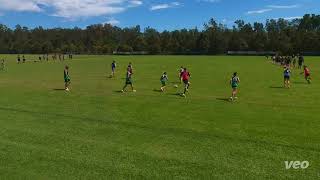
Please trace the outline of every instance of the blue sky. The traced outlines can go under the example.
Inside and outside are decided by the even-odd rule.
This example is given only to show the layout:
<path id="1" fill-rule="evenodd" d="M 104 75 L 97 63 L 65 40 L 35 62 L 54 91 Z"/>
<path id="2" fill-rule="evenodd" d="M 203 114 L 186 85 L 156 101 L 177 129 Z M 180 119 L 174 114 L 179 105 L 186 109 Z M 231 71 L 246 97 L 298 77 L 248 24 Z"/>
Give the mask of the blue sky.
<path id="1" fill-rule="evenodd" d="M 300 17 L 307 13 L 311 13 L 320 14 L 320 0 L 182 0 L 110 0 L 0 0 L 0 23 L 13 27 L 17 24 L 24 26 L 31 27 L 42 26 L 46 28 L 57 27 L 63 27 L 70 28 L 75 26 L 83 28 L 90 24 L 103 23 L 110 23 L 122 27 L 129 27 L 139 24 L 143 28 L 148 26 L 153 27 L 161 31 L 166 29 L 171 30 L 176 29 L 197 27 L 201 29 L 203 24 L 212 18 L 229 26 L 232 26 L 235 20 L 240 19 L 250 22 L 258 21 L 264 23 L 266 19 L 277 18 L 283 18 L 290 19 Z"/>

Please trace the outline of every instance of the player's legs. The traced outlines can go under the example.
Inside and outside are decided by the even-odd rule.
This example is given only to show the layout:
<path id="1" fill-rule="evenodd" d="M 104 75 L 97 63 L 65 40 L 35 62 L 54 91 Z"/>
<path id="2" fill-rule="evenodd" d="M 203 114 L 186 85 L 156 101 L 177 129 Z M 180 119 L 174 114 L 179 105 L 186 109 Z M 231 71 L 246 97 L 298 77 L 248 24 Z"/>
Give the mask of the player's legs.
<path id="1" fill-rule="evenodd" d="M 189 83 L 188 80 L 185 80 L 184 83 L 185 84 L 184 93 L 182 94 L 186 94 L 186 92 L 187 92 L 189 87 Z"/>
<path id="2" fill-rule="evenodd" d="M 69 89 L 70 81 L 66 81 L 65 84 L 65 90 L 68 91 L 69 91 Z"/>
<path id="3" fill-rule="evenodd" d="M 166 83 L 165 82 L 161 82 L 162 84 L 161 88 L 160 88 L 162 92 L 164 92 L 166 87 Z"/>
<path id="4" fill-rule="evenodd" d="M 286 87 L 289 88 L 290 88 L 290 77 L 287 77 L 286 80 Z"/>
<path id="5" fill-rule="evenodd" d="M 233 101 L 234 100 L 238 97 L 236 97 L 237 93 L 237 87 L 232 87 L 232 95 L 230 99 Z"/>
<path id="6" fill-rule="evenodd" d="M 122 93 L 123 92 L 125 91 L 127 87 L 127 82 L 122 89 Z"/>
<path id="7" fill-rule="evenodd" d="M 114 77 L 115 73 L 115 69 L 113 67 L 112 69 L 112 77 Z"/>
<path id="8" fill-rule="evenodd" d="M 308 83 L 311 84 L 311 79 L 310 75 L 308 76 L 305 77 L 305 78 Z"/>

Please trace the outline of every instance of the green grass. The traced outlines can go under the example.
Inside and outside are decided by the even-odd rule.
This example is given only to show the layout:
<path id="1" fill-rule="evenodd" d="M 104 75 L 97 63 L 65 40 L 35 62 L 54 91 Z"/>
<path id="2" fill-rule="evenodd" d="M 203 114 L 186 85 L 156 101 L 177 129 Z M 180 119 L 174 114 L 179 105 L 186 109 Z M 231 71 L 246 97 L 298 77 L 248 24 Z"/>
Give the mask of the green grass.
<path id="1" fill-rule="evenodd" d="M 320 96 L 320 60 L 315 57 L 306 57 L 306 61 L 312 70 L 313 84 L 307 85 L 298 70 L 293 70 L 292 89 L 279 88 L 282 84 L 282 68 L 267 62 L 263 57 L 189 56 L 77 56 L 72 61 L 60 62 L 15 64 L 15 56 L 3 55 L 8 59 L 6 72 L 0 72 L 0 179 L 187 179 L 316 179 L 320 177 L 320 124 L 319 120 Z M 188 67 L 192 74 L 190 92 L 185 99 L 175 94 L 182 92 L 182 87 L 175 89 L 171 83 L 166 93 L 156 92 L 160 87 L 159 79 L 163 70 L 168 72 L 170 83 L 177 82 L 177 69 L 182 65 Z M 123 85 L 126 66 L 131 60 L 133 62 L 136 93 L 119 93 Z M 223 100 L 229 97 L 231 92 L 228 82 L 234 70 L 238 72 L 241 80 L 239 100 L 233 103 Z M 306 160 L 310 162 L 309 169 L 286 170 L 284 161 Z M 65 64 L 69 64 L 72 83 L 71 92 L 57 90 L 63 88 L 63 69 Z M 110 64 L 115 58 L 119 65 L 117 77 L 113 79 L 108 78 L 110 71 Z"/>

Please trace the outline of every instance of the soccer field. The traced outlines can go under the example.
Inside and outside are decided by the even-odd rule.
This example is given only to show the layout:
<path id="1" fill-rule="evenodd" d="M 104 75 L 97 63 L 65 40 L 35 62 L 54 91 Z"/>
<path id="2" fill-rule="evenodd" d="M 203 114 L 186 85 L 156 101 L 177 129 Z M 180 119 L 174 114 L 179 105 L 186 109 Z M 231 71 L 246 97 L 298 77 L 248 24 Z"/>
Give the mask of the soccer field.
<path id="1" fill-rule="evenodd" d="M 75 56 L 73 60 L 62 62 L 51 62 L 16 64 L 16 56 L 0 55 L 8 59 L 5 71 L 0 73 L 0 179 L 188 179 L 320 179 L 320 101 L 319 91 L 320 87 L 320 62 L 318 57 L 306 57 L 306 64 L 310 67 L 314 83 L 308 85 L 300 74 L 301 70 L 293 69 L 292 89 L 283 89 L 283 68 L 269 62 L 263 57 L 209 56 Z M 174 89 L 178 79 L 178 68 L 185 65 L 191 72 L 191 86 L 186 98 L 179 96 L 183 89 L 182 85 Z M 120 93 L 125 81 L 126 68 L 129 61 L 133 63 L 134 72 L 133 79 L 137 92 Z M 241 80 L 237 102 L 228 102 L 231 92 L 229 80 L 236 70 Z M 311 165 L 306 169 L 286 169 L 285 161 L 308 161 Z M 70 65 L 71 92 L 64 91 L 63 70 L 66 64 Z M 160 76 L 165 70 L 168 74 L 170 82 L 166 93 L 160 93 Z M 114 79 L 108 78 L 111 72 L 110 65 L 115 58 L 118 65 L 117 73 Z"/>

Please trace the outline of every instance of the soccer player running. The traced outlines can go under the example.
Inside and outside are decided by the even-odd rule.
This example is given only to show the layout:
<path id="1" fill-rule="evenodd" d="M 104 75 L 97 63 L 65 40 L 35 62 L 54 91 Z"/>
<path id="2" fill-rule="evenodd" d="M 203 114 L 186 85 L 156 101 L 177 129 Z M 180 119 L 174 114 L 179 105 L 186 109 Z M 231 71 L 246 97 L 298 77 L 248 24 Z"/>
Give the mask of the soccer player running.
<path id="1" fill-rule="evenodd" d="M 287 66 L 284 67 L 284 73 L 283 71 L 284 75 L 284 87 L 286 88 L 290 88 L 290 81 L 291 71 L 289 67 Z"/>
<path id="2" fill-rule="evenodd" d="M 240 81 L 239 77 L 237 76 L 237 72 L 234 72 L 232 77 L 230 81 L 230 84 L 232 88 L 232 96 L 230 98 L 231 101 L 233 101 L 237 99 L 237 96 L 236 96 L 238 92 L 238 88 Z"/>
<path id="3" fill-rule="evenodd" d="M 184 67 L 182 65 L 179 70 L 179 79 L 181 84 L 183 80 L 182 79 L 182 74 L 184 71 Z"/>
<path id="4" fill-rule="evenodd" d="M 305 78 L 309 85 L 310 83 L 311 85 L 311 74 L 309 69 L 305 64 L 304 66 L 304 72 L 300 73 L 303 74 L 304 74 Z"/>
<path id="5" fill-rule="evenodd" d="M 132 76 L 133 72 L 131 63 L 129 63 L 127 70 L 126 77 L 126 81 L 124 86 L 122 90 L 121 91 L 121 92 L 125 92 L 128 85 L 130 85 L 130 86 L 132 90 L 132 92 L 136 92 L 136 89 L 135 91 L 133 85 Z"/>
<path id="6" fill-rule="evenodd" d="M 296 62 L 297 60 L 295 56 L 293 56 L 293 61 L 292 62 L 293 68 L 296 68 Z"/>
<path id="7" fill-rule="evenodd" d="M 298 61 L 298 65 L 299 69 L 301 69 L 303 64 L 304 64 L 304 57 L 301 55 L 300 54 Z"/>
<path id="8" fill-rule="evenodd" d="M 0 70 L 3 71 L 5 70 L 5 60 L 3 58 L 1 61 L 1 65 Z"/>
<path id="9" fill-rule="evenodd" d="M 162 84 L 161 88 L 160 88 L 162 92 L 164 92 L 166 88 L 166 84 L 168 80 L 168 77 L 166 72 L 164 72 L 160 79 L 161 84 Z"/>
<path id="10" fill-rule="evenodd" d="M 65 88 L 66 91 L 70 91 L 69 86 L 71 84 L 71 80 L 69 74 L 69 66 L 65 66 L 64 72 L 64 76 Z"/>
<path id="11" fill-rule="evenodd" d="M 21 60 L 20 55 L 18 55 L 17 58 L 17 63 L 19 64 Z"/>
<path id="12" fill-rule="evenodd" d="M 115 71 L 117 64 L 116 66 L 116 61 L 114 60 L 111 65 L 112 72 L 111 77 L 114 77 L 115 75 Z"/>
<path id="13" fill-rule="evenodd" d="M 191 76 L 189 72 L 188 73 L 187 68 L 184 68 L 184 70 L 181 74 L 181 78 L 183 82 L 185 87 L 184 90 L 184 91 L 182 95 L 183 96 L 185 97 L 187 95 L 185 95 L 186 93 L 189 89 L 190 84 L 189 79 Z"/>

